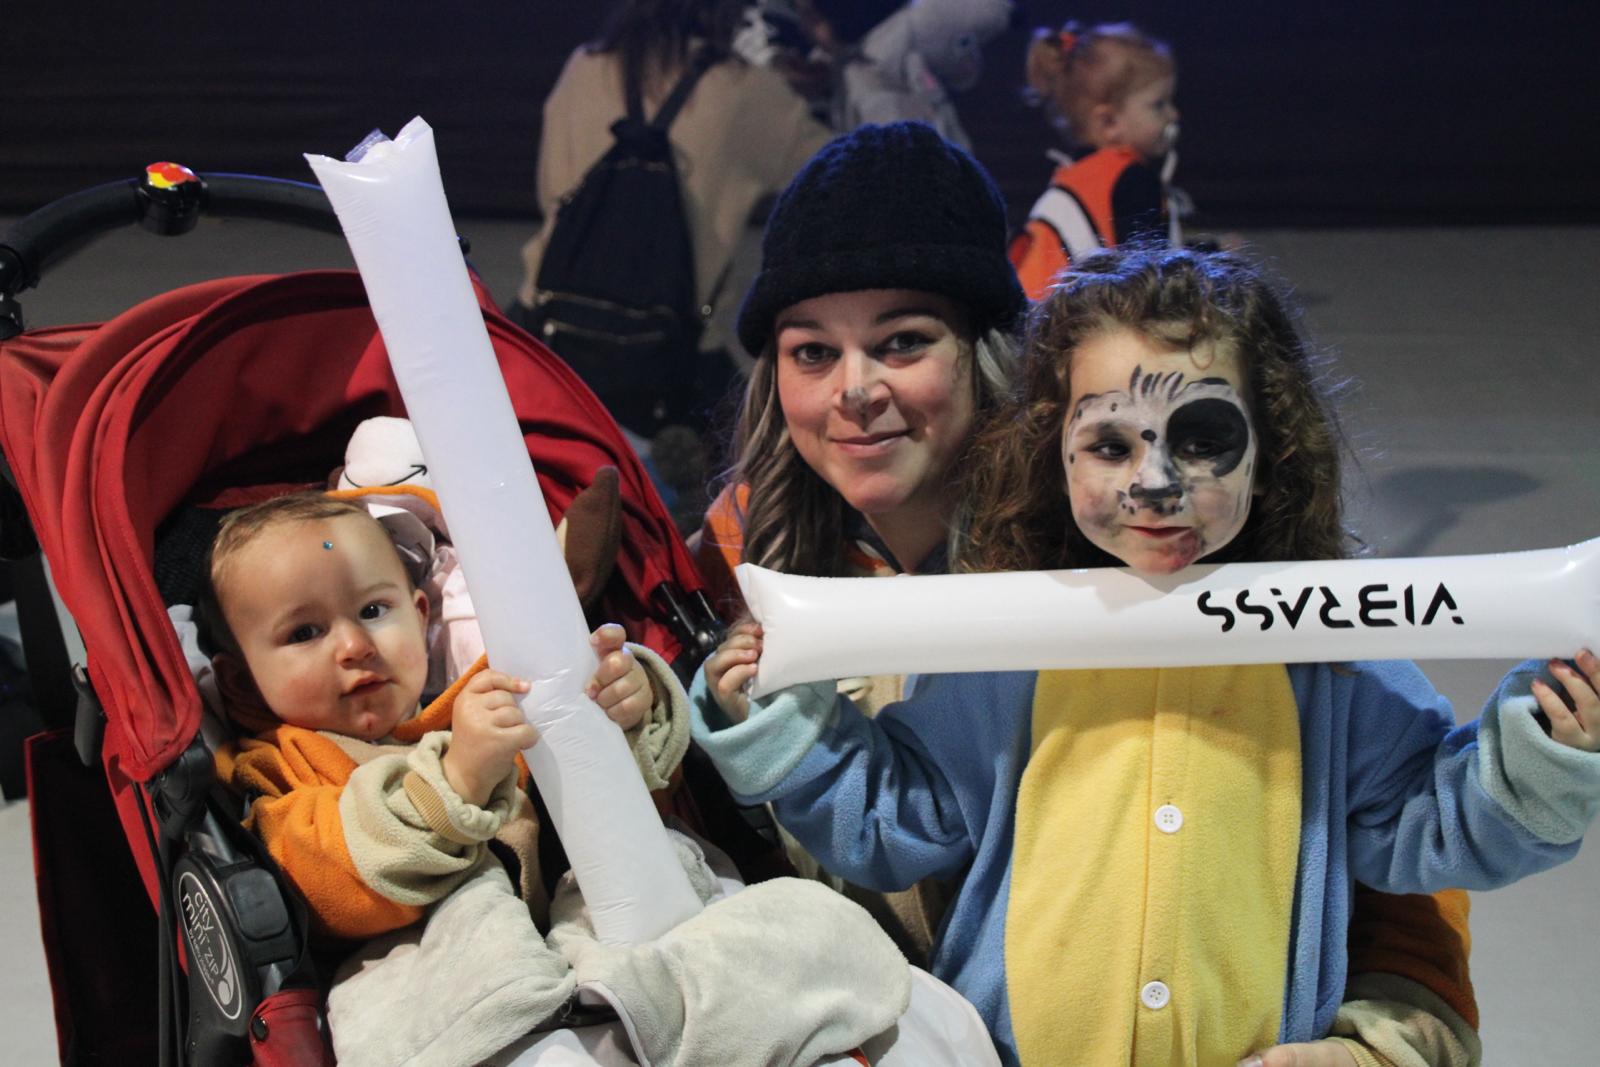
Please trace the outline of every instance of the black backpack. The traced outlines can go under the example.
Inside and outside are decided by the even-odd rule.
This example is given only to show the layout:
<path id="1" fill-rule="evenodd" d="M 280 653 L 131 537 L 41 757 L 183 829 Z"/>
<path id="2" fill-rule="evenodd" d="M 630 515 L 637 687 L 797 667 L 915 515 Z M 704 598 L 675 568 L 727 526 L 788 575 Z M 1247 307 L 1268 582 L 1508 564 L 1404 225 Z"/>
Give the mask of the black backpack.
<path id="1" fill-rule="evenodd" d="M 638 79 L 626 77 L 626 115 L 610 127 L 616 141 L 559 206 L 538 272 L 534 307 L 519 319 L 574 368 L 622 425 L 648 439 L 667 423 L 690 421 L 695 392 L 698 345 L 707 312 L 697 301 L 693 249 L 667 129 L 712 61 L 704 52 L 693 59 L 652 120 L 645 122 Z"/>

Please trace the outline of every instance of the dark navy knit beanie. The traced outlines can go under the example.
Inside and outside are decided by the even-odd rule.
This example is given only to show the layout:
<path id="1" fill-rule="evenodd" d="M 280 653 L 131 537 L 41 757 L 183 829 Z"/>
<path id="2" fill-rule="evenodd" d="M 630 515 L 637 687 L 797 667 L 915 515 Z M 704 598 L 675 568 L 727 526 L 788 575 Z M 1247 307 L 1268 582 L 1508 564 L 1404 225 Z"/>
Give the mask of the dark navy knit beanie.
<path id="1" fill-rule="evenodd" d="M 968 309 L 977 330 L 1012 327 L 1027 305 L 1007 254 L 1007 226 L 1002 198 L 989 175 L 972 157 L 921 122 L 863 126 L 826 144 L 799 172 L 778 199 L 764 231 L 762 267 L 739 309 L 737 333 L 747 351 L 758 356 L 769 341 L 776 314 L 797 302 L 825 294 L 870 289 L 912 289 L 947 296 Z"/>

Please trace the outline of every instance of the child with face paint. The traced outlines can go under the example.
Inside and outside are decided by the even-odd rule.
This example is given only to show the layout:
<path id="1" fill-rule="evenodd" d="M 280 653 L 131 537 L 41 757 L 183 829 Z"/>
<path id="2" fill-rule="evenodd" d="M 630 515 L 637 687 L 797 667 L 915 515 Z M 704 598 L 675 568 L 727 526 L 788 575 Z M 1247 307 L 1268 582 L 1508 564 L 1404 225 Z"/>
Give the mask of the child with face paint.
<path id="1" fill-rule="evenodd" d="M 1008 1064 L 1374 1064 L 1428 1061 L 1429 1049 L 1380 1051 L 1385 1020 L 1341 1009 L 1354 882 L 1396 894 L 1500 886 L 1570 858 L 1600 802 L 1600 661 L 1586 651 L 1572 664 L 1524 664 L 1505 678 L 1480 720 L 1455 730 L 1451 710 L 1411 663 L 1381 662 L 923 676 L 906 699 L 869 720 L 827 686 L 798 686 L 751 703 L 709 675 L 695 690 L 696 735 L 742 799 L 769 802 L 800 841 L 855 882 L 887 889 L 930 875 L 964 875 L 930 967 L 977 1005 Z M 1122 565 L 1154 578 L 1198 561 L 1335 559 L 1347 551 L 1339 506 L 1337 430 L 1293 321 L 1271 287 L 1236 258 L 1177 251 L 1104 253 L 1076 265 L 1031 318 L 1020 393 L 980 430 L 966 568 L 990 570 Z"/>
<path id="2" fill-rule="evenodd" d="M 1009 253 L 1027 296 L 1036 302 L 1069 262 L 1092 252 L 1140 240 L 1165 239 L 1176 245 L 1180 240 L 1168 206 L 1179 113 L 1173 99 L 1176 83 L 1175 65 L 1169 47 L 1129 24 L 1104 24 L 1082 31 L 1071 21 L 1060 30 L 1039 29 L 1027 54 L 1025 72 L 1031 94 L 1051 115 L 1068 148 L 1046 191 L 1032 207 L 1025 228 L 1013 239 Z"/>

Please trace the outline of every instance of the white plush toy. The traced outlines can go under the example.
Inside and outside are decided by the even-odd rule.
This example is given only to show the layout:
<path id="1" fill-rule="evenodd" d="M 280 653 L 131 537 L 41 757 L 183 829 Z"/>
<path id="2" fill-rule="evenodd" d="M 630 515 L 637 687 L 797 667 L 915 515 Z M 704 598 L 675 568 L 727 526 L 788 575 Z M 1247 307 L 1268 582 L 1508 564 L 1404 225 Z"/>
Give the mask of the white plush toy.
<path id="1" fill-rule="evenodd" d="M 332 477 L 335 490 L 359 493 L 361 502 L 389 531 L 418 584 L 429 596 L 430 620 L 427 638 L 431 652 L 427 693 L 437 693 L 467 670 L 484 651 L 484 642 L 445 519 L 437 507 L 426 461 L 410 419 L 380 416 L 360 422 L 347 444 L 344 464 Z M 593 485 L 578 495 L 555 529 L 557 543 L 568 560 L 581 602 L 587 603 L 609 577 L 619 535 L 617 474 L 611 467 L 598 469 Z M 584 538 L 581 551 L 568 552 L 569 516 L 582 511 Z"/>
<path id="2" fill-rule="evenodd" d="M 426 692 L 438 693 L 470 667 L 484 652 L 483 638 L 446 523 L 431 494 L 414 494 L 400 487 L 432 488 L 422 451 L 409 419 L 377 416 L 359 424 L 345 449 L 345 464 L 336 477 L 335 489 L 364 491 L 360 501 L 385 526 L 429 601 L 428 645 L 431 657 Z"/>

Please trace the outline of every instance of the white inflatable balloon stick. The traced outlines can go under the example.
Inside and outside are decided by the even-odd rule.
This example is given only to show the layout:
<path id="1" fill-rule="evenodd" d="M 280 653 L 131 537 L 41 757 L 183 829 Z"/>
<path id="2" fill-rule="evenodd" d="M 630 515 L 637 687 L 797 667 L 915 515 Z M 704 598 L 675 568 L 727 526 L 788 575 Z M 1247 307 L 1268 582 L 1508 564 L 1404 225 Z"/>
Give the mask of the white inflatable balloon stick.
<path id="1" fill-rule="evenodd" d="M 1145 578 L 1124 569 L 834 579 L 783 575 L 747 564 L 736 570 L 746 603 L 765 632 L 754 696 L 804 682 L 874 674 L 1347 661 L 1360 659 L 1569 657 L 1600 640 L 1600 538 L 1565 548 L 1481 556 L 1196 566 L 1162 579 Z"/>
<path id="2" fill-rule="evenodd" d="M 471 589 L 488 655 L 495 668 L 533 682 L 520 706 L 542 739 L 524 755 L 567 852 L 601 941 L 633 944 L 655 938 L 701 908 L 672 848 L 623 735 L 583 692 L 598 663 L 460 252 L 440 177 L 431 128 L 418 117 L 393 140 L 376 142 L 354 163 L 307 155 L 345 230 Z"/>

